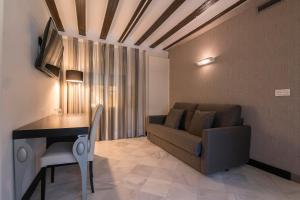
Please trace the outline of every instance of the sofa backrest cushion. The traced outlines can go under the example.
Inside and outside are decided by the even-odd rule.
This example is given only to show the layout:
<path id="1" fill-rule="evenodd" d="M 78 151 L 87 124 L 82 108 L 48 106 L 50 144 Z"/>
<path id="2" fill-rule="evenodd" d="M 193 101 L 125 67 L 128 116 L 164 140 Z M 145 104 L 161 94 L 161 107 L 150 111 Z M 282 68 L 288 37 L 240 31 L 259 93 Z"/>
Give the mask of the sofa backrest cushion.
<path id="1" fill-rule="evenodd" d="M 218 127 L 235 126 L 241 125 L 241 106 L 237 105 L 223 104 L 198 104 L 197 109 L 197 110 L 204 111 L 216 111 L 216 112 L 213 125 L 212 127 L 214 128 Z"/>
<path id="2" fill-rule="evenodd" d="M 186 130 L 188 130 L 195 110 L 196 110 L 197 106 L 197 104 L 195 103 L 186 103 L 178 102 L 174 104 L 173 108 L 178 109 L 183 109 L 184 111 L 179 127 L 179 129 Z"/>
<path id="3" fill-rule="evenodd" d="M 215 112 L 213 111 L 204 111 L 196 110 L 191 121 L 190 126 L 188 130 L 189 133 L 197 136 L 202 137 L 202 133 L 203 129 L 208 129 L 212 127 L 214 120 Z"/>

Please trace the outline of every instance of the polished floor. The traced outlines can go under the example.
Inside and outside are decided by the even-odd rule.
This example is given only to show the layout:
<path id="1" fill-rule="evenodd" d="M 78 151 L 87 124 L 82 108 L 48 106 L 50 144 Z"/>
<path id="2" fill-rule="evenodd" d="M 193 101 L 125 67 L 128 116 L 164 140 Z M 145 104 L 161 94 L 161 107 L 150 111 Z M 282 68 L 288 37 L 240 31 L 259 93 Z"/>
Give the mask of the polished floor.
<path id="1" fill-rule="evenodd" d="M 94 168 L 95 182 L 95 188 L 96 192 L 92 194 L 88 186 L 88 199 L 95 200 L 202 200 L 300 200 L 300 184 L 289 181 L 247 165 L 225 172 L 218 173 L 210 176 L 205 176 L 180 161 L 157 146 L 151 143 L 145 138 L 137 138 L 109 141 L 97 142 L 95 150 L 95 164 Z M 49 176 L 47 180 L 46 195 L 46 200 L 59 200 L 57 199 L 71 200 L 80 199 L 80 179 L 78 166 L 75 165 L 56 168 L 55 183 L 51 184 Z M 40 199 L 39 190 L 37 190 L 31 199 Z"/>

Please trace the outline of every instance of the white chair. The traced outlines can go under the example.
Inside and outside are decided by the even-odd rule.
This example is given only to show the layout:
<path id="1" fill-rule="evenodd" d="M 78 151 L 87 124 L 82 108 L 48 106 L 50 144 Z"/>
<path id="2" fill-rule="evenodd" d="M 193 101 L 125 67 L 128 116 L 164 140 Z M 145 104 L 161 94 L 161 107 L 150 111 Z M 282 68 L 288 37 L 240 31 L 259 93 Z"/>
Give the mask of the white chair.
<path id="1" fill-rule="evenodd" d="M 57 166 L 78 163 L 78 162 L 75 156 L 77 148 L 76 142 L 58 142 L 53 144 L 48 148 L 44 154 L 41 159 L 42 174 L 41 187 L 41 199 L 43 200 L 45 199 L 46 173 L 46 167 L 55 167 Z M 95 144 L 96 136 L 96 132 L 98 128 L 100 120 L 101 115 L 103 111 L 103 106 L 99 105 L 96 109 L 92 122 L 89 134 L 87 158 L 89 164 L 89 168 L 90 182 L 92 192 L 94 193 L 93 174 L 93 161 Z M 81 170 L 81 177 L 85 176 Z M 54 170 L 51 170 L 52 174 L 54 177 Z M 86 187 L 86 183 L 83 183 L 83 187 Z"/>

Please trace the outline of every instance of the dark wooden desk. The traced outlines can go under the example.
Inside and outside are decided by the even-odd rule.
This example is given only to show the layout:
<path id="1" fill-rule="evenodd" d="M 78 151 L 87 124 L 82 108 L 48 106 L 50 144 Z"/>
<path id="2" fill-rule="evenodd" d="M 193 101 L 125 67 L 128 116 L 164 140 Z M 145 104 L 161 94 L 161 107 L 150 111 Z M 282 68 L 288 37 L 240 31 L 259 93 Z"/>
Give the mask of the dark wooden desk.
<path id="1" fill-rule="evenodd" d="M 69 114 L 65 115 L 52 115 L 31 123 L 24 126 L 13 131 L 13 139 L 40 138 L 61 137 L 70 136 L 74 136 L 88 134 L 90 125 L 89 116 L 85 114 Z"/>
<path id="2" fill-rule="evenodd" d="M 84 137 L 86 141 L 86 147 L 87 145 L 87 140 L 89 132 L 90 122 L 88 114 L 79 114 L 73 115 L 69 114 L 67 115 L 52 115 L 26 125 L 13 131 L 14 159 L 14 169 L 15 189 L 16 199 L 27 199 L 31 195 L 32 191 L 32 186 L 37 184 L 39 180 L 40 164 L 40 158 L 46 149 L 46 138 L 60 138 L 76 136 Z"/>

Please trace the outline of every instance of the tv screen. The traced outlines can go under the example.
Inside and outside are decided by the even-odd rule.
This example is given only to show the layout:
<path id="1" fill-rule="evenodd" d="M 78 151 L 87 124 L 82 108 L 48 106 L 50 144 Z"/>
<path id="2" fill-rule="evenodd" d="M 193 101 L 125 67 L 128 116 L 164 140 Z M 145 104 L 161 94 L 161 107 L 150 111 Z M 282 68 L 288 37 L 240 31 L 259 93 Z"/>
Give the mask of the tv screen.
<path id="1" fill-rule="evenodd" d="M 62 37 L 58 32 L 54 22 L 51 17 L 48 21 L 42 37 L 39 42 L 40 47 L 39 49 L 39 53 L 35 64 L 36 68 L 45 73 L 49 76 L 51 77 L 58 78 L 60 73 L 60 68 L 62 63 L 63 57 L 63 44 Z"/>

